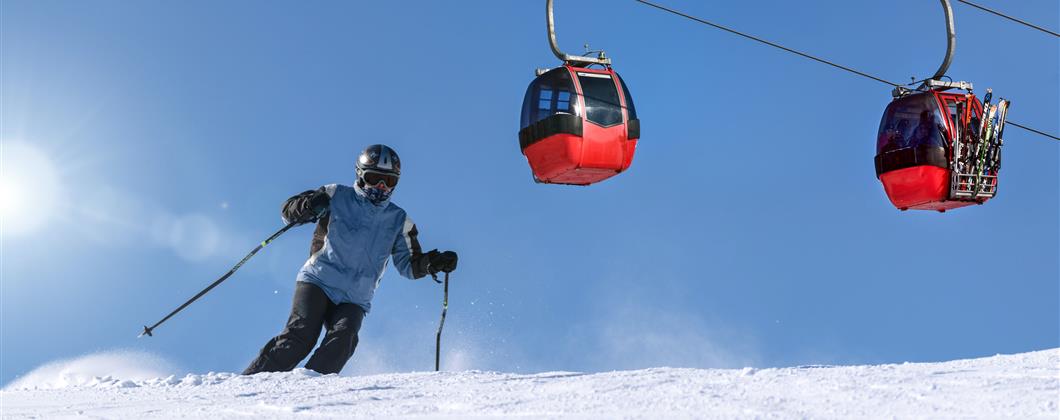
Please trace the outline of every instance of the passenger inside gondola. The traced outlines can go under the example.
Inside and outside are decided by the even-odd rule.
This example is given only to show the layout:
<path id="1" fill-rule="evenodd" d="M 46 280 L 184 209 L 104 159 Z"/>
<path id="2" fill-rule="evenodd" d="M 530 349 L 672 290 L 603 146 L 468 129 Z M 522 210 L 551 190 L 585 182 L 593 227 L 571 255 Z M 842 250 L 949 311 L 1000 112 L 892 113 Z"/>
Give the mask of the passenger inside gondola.
<path id="1" fill-rule="evenodd" d="M 878 140 L 879 153 L 887 152 L 904 148 L 908 146 L 906 142 L 904 134 L 907 130 L 908 126 L 908 120 L 901 119 L 896 122 L 895 126 L 883 130 Z"/>
<path id="2" fill-rule="evenodd" d="M 940 126 L 930 111 L 926 110 L 920 112 L 918 124 L 913 131 L 910 138 L 906 143 L 909 147 L 924 146 L 929 146 L 944 147 L 944 143 L 942 140 L 942 134 L 946 128 Z"/>
<path id="3" fill-rule="evenodd" d="M 914 94 L 893 102 L 888 108 L 884 116 L 884 122 L 881 126 L 878 139 L 878 153 L 884 153 L 905 148 L 922 146 L 931 147 L 946 147 L 944 135 L 946 129 L 933 94 Z"/>

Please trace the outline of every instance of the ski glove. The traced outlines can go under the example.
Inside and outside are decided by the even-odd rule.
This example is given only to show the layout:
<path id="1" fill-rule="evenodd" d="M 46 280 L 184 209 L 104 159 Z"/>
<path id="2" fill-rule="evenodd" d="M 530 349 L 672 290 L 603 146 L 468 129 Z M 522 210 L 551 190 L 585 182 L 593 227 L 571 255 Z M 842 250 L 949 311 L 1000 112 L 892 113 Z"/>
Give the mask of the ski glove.
<path id="1" fill-rule="evenodd" d="M 448 251 L 440 252 L 435 249 L 426 254 L 428 261 L 428 272 L 433 275 L 438 273 L 439 271 L 448 273 L 456 270 L 458 258 L 456 253 L 452 251 Z"/>
<path id="2" fill-rule="evenodd" d="M 288 222 L 293 223 L 302 224 L 314 222 L 328 210 L 330 203 L 330 196 L 322 189 L 306 191 L 287 200 L 283 207 L 282 215 Z"/>

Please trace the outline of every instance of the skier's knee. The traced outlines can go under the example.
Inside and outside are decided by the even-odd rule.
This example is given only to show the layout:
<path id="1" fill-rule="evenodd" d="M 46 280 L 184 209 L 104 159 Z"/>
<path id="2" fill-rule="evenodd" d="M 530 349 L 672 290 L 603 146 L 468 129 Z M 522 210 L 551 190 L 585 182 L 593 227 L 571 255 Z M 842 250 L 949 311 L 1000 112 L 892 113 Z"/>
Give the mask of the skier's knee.
<path id="1" fill-rule="evenodd" d="M 304 358 L 311 351 L 317 340 L 319 333 L 314 334 L 304 331 L 293 331 L 285 330 L 277 339 L 278 347 L 285 347 L 300 355 L 299 359 Z"/>

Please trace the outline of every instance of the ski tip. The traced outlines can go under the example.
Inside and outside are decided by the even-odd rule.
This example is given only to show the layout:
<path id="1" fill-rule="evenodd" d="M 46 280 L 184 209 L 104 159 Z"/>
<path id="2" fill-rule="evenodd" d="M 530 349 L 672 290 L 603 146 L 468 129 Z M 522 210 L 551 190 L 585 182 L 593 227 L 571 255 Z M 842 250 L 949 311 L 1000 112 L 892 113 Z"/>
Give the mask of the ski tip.
<path id="1" fill-rule="evenodd" d="M 141 338 L 146 335 L 147 336 L 153 336 L 151 329 L 146 326 L 144 326 L 144 329 L 142 333 L 141 332 L 137 338 Z"/>

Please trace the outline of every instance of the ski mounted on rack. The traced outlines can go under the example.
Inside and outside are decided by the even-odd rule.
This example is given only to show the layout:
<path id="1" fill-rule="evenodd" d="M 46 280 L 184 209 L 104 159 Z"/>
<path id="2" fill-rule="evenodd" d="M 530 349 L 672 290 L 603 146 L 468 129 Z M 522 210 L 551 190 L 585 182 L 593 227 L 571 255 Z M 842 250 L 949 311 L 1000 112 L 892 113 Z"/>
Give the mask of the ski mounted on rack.
<path id="1" fill-rule="evenodd" d="M 972 140 L 975 145 L 975 152 L 973 158 L 975 163 L 971 174 L 961 174 L 967 176 L 974 176 L 971 191 L 971 197 L 976 198 L 988 193 L 991 198 L 996 194 L 997 186 L 997 177 L 1000 167 L 1000 155 L 1002 143 L 1002 134 L 1009 105 L 1009 101 L 1001 98 L 997 104 L 990 104 L 989 92 L 984 107 L 984 116 L 978 136 Z M 961 193 L 966 192 L 966 185 L 960 183 Z"/>

